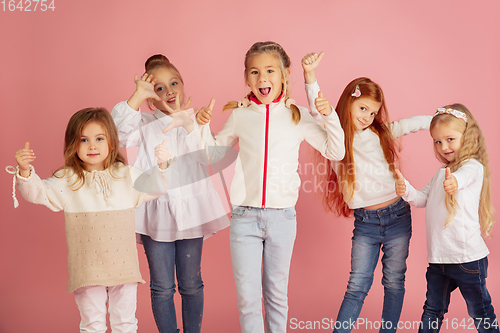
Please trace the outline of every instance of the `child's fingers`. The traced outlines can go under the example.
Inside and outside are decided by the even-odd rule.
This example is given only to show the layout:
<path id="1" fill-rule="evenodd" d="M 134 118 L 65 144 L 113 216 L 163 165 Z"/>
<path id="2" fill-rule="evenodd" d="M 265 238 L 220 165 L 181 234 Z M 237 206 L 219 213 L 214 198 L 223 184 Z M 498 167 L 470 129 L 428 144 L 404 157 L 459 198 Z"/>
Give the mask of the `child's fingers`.
<path id="1" fill-rule="evenodd" d="M 210 111 L 214 109 L 213 108 L 215 104 L 215 98 L 212 98 L 209 104 L 208 108 Z"/>
<path id="2" fill-rule="evenodd" d="M 192 101 L 192 99 L 190 96 L 187 101 L 183 106 L 182 109 L 188 109 Z M 177 104 L 178 94 L 177 92 L 176 102 Z"/>
<path id="3" fill-rule="evenodd" d="M 320 62 L 325 53 L 324 51 L 321 51 L 315 60 L 315 61 Z"/>
<path id="4" fill-rule="evenodd" d="M 449 168 L 450 167 L 446 167 L 445 172 L 445 179 L 450 179 L 451 177 L 451 172 Z"/>
<path id="5" fill-rule="evenodd" d="M 404 182 L 404 177 L 400 171 L 399 169 L 395 169 L 395 173 L 396 173 L 398 181 L 399 180 L 403 180 Z"/>

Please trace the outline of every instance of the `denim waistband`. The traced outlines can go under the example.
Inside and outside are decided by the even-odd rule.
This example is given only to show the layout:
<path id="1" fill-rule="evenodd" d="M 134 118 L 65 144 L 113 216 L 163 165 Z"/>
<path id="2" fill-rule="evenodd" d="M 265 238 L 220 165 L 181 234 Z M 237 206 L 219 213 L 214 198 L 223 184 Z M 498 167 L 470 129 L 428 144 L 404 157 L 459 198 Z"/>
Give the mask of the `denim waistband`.
<path id="1" fill-rule="evenodd" d="M 295 206 L 288 207 L 282 208 L 275 208 L 263 207 L 245 206 L 236 205 L 232 204 L 231 207 L 231 209 L 239 208 L 238 207 L 247 209 L 252 210 L 282 210 L 286 209 L 295 208 Z"/>
<path id="2" fill-rule="evenodd" d="M 375 210 L 369 210 L 362 208 L 354 209 L 354 214 L 359 216 L 368 218 L 373 217 L 377 217 L 390 215 L 395 212 L 399 211 L 404 208 L 406 207 L 407 203 L 401 197 L 397 202 L 388 206 Z"/>

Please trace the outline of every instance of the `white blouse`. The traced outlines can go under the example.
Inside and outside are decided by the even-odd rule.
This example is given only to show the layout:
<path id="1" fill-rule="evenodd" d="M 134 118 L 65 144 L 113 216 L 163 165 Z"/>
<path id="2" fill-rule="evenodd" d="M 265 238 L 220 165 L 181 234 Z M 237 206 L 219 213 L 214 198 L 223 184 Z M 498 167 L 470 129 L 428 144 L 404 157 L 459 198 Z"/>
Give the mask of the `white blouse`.
<path id="1" fill-rule="evenodd" d="M 202 237 L 206 238 L 229 225 L 229 219 L 219 196 L 205 170 L 206 165 L 204 151 L 199 139 L 199 135 L 194 131 L 188 134 L 185 129 L 181 127 L 172 129 L 166 133 L 162 133 L 163 129 L 171 123 L 172 118 L 159 110 L 153 114 L 136 111 L 124 101 L 117 104 L 113 109 L 111 114 L 117 126 L 121 147 L 132 147 L 139 146 L 134 166 L 145 172 L 151 169 L 156 163 L 155 159 L 154 148 L 165 140 L 172 157 L 178 159 L 169 168 L 173 174 L 171 178 L 173 181 L 166 194 L 153 201 L 148 202 L 136 209 L 136 232 L 148 236 L 157 241 L 171 241 Z"/>

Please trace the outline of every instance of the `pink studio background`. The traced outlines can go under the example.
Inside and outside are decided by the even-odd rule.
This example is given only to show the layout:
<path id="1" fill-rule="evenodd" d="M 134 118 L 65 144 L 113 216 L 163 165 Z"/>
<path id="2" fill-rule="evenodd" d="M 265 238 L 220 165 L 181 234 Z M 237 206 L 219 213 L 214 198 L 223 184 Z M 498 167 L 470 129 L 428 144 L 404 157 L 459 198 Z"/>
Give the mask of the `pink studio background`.
<path id="1" fill-rule="evenodd" d="M 69 117 L 78 110 L 90 106 L 104 106 L 110 110 L 117 102 L 127 99 L 134 90 L 133 76 L 142 73 L 145 60 L 152 54 L 163 53 L 176 65 L 184 77 L 187 95 L 193 97 L 193 106 L 204 106 L 213 95 L 217 101 L 211 128 L 218 133 L 229 114 L 218 111 L 228 100 L 240 100 L 246 91 L 242 75 L 244 53 L 256 41 L 273 40 L 282 44 L 292 59 L 292 94 L 300 106 L 306 104 L 300 60 L 305 53 L 327 51 L 317 75 L 324 92 L 334 106 L 346 84 L 357 76 L 368 76 L 383 86 L 392 119 L 432 113 L 438 107 L 457 101 L 466 104 L 478 119 L 488 142 L 491 161 L 494 205 L 500 211 L 500 174 L 494 166 L 499 164 L 498 100 L 500 60 L 500 0 L 354 1 L 200 1 L 55 1 L 56 11 L 19 12 L 0 9 L 0 99 L 3 113 L 0 134 L 2 145 L 1 166 L 15 164 L 14 153 L 28 140 L 38 156 L 34 165 L 41 178 L 47 178 L 62 162 L 63 134 Z M 12 177 L 5 173 L 0 178 L 2 221 L 0 225 L 0 332 L 74 332 L 78 330 L 79 314 L 72 294 L 66 292 L 67 272 L 63 214 L 27 203 L 20 196 L 20 208 L 13 209 L 11 195 Z M 303 189 L 297 205 L 298 231 L 290 274 L 289 295 L 289 331 L 305 331 L 292 323 L 335 319 L 348 281 L 352 219 L 337 218 L 331 213 L 325 213 L 311 183 L 315 180 L 310 168 L 302 168 Z M 203 332 L 239 332 L 238 313 L 226 229 L 205 242 L 203 257 L 203 276 L 205 284 L 205 306 Z M 401 321 L 419 321 L 425 297 L 426 244 L 423 209 L 413 209 L 414 229 L 408 262 L 407 290 Z M 403 139 L 403 173 L 418 189 L 425 185 L 439 166 L 433 154 L 429 133 L 411 134 Z M 498 313 L 500 308 L 500 233 L 495 227 L 494 238 L 486 241 L 490 250 L 488 286 Z M 359 317 L 373 322 L 380 321 L 383 291 L 379 263 L 373 285 Z M 156 328 L 150 307 L 149 288 L 147 284 L 139 286 L 137 318 L 141 332 L 154 332 Z M 451 329 L 452 320 L 470 323 L 462 296 L 455 291 L 450 307 L 448 331 L 465 331 Z M 141 270 L 146 281 L 150 281 L 144 251 L 139 245 Z M 302 166 L 308 162 L 311 149 L 304 143 L 301 155 Z M 361 326 L 361 331 L 372 332 L 379 331 Z"/>

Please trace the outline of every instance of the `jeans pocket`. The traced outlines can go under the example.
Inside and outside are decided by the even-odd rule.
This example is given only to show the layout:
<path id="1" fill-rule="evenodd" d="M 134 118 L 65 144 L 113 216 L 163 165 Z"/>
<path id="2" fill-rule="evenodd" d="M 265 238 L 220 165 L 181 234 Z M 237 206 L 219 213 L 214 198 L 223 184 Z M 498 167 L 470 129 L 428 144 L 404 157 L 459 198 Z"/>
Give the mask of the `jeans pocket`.
<path id="1" fill-rule="evenodd" d="M 459 267 L 463 272 L 468 273 L 476 274 L 480 272 L 479 261 L 479 260 L 475 261 L 474 261 L 466 263 L 462 263 L 458 264 Z"/>
<path id="2" fill-rule="evenodd" d="M 247 207 L 241 206 L 237 206 L 231 209 L 231 219 L 243 218 L 248 214 L 249 208 Z"/>
<path id="3" fill-rule="evenodd" d="M 288 208 L 282 209 L 283 215 L 286 219 L 291 220 L 295 220 L 296 218 L 296 211 L 294 207 L 292 207 Z"/>
<path id="4" fill-rule="evenodd" d="M 398 218 L 404 217 L 411 216 L 411 210 L 409 204 L 405 202 L 405 207 L 399 210 L 394 213 L 395 217 Z"/>

